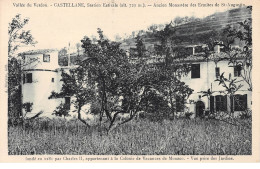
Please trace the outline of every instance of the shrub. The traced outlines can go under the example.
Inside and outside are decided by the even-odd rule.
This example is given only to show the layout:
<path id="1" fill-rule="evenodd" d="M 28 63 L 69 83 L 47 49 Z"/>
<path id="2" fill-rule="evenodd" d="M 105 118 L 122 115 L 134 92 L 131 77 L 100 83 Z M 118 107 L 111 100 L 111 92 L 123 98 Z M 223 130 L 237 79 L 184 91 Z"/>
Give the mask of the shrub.
<path id="1" fill-rule="evenodd" d="M 191 117 L 194 113 L 192 112 L 185 112 L 185 115 L 186 119 L 190 119 Z"/>
<path id="2" fill-rule="evenodd" d="M 246 110 L 241 112 L 239 116 L 239 118 L 244 119 L 248 119 L 252 117 L 252 111 L 249 109 Z"/>
<path id="3" fill-rule="evenodd" d="M 101 112 L 101 108 L 100 104 L 96 101 L 92 102 L 94 103 L 91 103 L 90 109 L 90 113 L 94 115 L 96 115 L 100 113 Z"/>
<path id="4" fill-rule="evenodd" d="M 67 106 L 64 106 L 66 105 L 62 103 L 56 108 L 57 109 L 53 111 L 55 112 L 51 114 L 61 117 L 63 116 L 64 118 L 71 115 L 69 115 L 69 110 Z"/>

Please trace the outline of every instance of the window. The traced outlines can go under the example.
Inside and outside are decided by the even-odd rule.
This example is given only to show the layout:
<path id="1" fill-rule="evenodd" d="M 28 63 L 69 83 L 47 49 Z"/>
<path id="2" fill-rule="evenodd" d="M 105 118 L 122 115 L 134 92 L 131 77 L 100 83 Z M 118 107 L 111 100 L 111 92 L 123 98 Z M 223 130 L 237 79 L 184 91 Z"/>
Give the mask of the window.
<path id="1" fill-rule="evenodd" d="M 225 95 L 226 96 L 218 95 L 216 96 L 215 97 L 216 107 L 216 111 L 227 111 L 227 96 Z"/>
<path id="2" fill-rule="evenodd" d="M 220 75 L 220 69 L 221 68 L 217 67 L 215 69 L 216 78 L 218 78 Z"/>
<path id="3" fill-rule="evenodd" d="M 28 74 L 24 74 L 23 79 L 23 83 L 32 83 L 32 73 L 26 73 Z"/>
<path id="4" fill-rule="evenodd" d="M 50 62 L 50 55 L 48 54 L 43 54 L 43 62 Z"/>
<path id="5" fill-rule="evenodd" d="M 70 110 L 70 97 L 65 97 L 65 102 L 64 107 L 68 110 Z"/>
<path id="6" fill-rule="evenodd" d="M 53 79 L 52 77 L 51 82 L 54 82 L 54 78 Z"/>
<path id="7" fill-rule="evenodd" d="M 241 75 L 241 68 L 242 70 L 241 65 L 236 65 L 238 66 L 234 66 L 234 77 L 240 77 Z"/>
<path id="8" fill-rule="evenodd" d="M 247 96 L 246 94 L 244 95 L 234 95 L 233 99 L 234 101 L 234 110 L 237 111 L 245 111 L 247 108 Z"/>
<path id="9" fill-rule="evenodd" d="M 192 64 L 191 67 L 191 78 L 200 78 L 200 64 Z"/>
<path id="10" fill-rule="evenodd" d="M 176 96 L 176 111 L 179 112 L 184 112 L 184 98 L 181 96 Z"/>
<path id="11" fill-rule="evenodd" d="M 189 55 L 193 55 L 193 47 L 187 47 L 186 50 L 186 54 Z"/>
<path id="12" fill-rule="evenodd" d="M 199 53 L 203 52 L 203 50 L 202 46 L 196 46 L 195 49 L 195 53 Z"/>

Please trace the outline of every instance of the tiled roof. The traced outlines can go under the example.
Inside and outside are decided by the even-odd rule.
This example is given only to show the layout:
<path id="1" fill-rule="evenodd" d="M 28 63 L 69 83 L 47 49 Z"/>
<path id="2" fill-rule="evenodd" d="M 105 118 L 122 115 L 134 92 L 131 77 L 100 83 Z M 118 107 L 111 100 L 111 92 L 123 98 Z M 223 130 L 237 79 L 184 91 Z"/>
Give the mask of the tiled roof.
<path id="1" fill-rule="evenodd" d="M 31 50 L 24 52 L 23 52 L 18 55 L 29 55 L 40 54 L 51 53 L 59 50 L 55 49 L 39 49 L 37 50 Z"/>

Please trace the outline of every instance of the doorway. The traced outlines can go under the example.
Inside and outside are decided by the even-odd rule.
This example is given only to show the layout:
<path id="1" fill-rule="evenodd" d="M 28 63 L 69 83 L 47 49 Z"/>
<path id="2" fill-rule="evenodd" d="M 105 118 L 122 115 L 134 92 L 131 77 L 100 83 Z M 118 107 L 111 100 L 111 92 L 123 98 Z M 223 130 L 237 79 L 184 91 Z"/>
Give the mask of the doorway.
<path id="1" fill-rule="evenodd" d="M 197 101 L 196 104 L 196 117 L 203 117 L 203 113 L 205 108 L 205 104 L 201 101 Z"/>

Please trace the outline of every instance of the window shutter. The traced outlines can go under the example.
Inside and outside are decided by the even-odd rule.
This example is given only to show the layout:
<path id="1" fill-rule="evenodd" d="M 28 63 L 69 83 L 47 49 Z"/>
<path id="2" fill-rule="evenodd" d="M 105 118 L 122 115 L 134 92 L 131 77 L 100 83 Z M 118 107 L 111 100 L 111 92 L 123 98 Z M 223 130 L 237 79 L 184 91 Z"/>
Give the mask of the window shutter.
<path id="1" fill-rule="evenodd" d="M 216 111 L 220 111 L 220 96 L 218 94 L 216 97 L 215 95 L 216 103 Z"/>
<path id="2" fill-rule="evenodd" d="M 214 96 L 210 96 L 210 111 L 213 112 L 214 112 Z"/>
<path id="3" fill-rule="evenodd" d="M 235 111 L 239 111 L 239 95 L 234 95 L 234 109 Z"/>
<path id="4" fill-rule="evenodd" d="M 32 73 L 28 73 L 27 76 L 27 81 L 28 83 L 32 83 Z"/>
<path id="5" fill-rule="evenodd" d="M 26 74 L 23 74 L 23 84 L 27 83 L 26 82 Z"/>
<path id="6" fill-rule="evenodd" d="M 243 97 L 243 107 L 245 111 L 247 108 L 247 94 L 246 94 L 244 95 L 243 95 L 242 99 Z"/>
<path id="7" fill-rule="evenodd" d="M 227 111 L 227 95 L 226 95 L 224 96 L 223 97 L 223 111 Z"/>
<path id="8" fill-rule="evenodd" d="M 234 96 L 231 95 L 230 98 L 231 112 L 235 111 L 234 110 Z"/>

